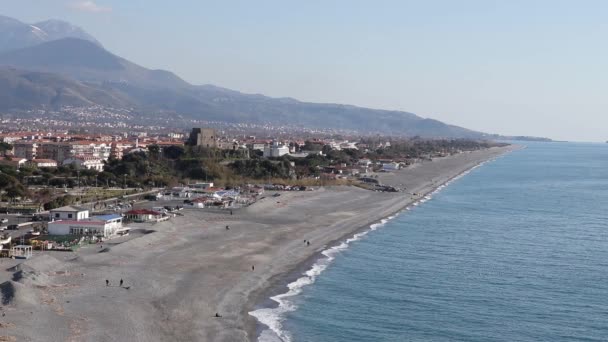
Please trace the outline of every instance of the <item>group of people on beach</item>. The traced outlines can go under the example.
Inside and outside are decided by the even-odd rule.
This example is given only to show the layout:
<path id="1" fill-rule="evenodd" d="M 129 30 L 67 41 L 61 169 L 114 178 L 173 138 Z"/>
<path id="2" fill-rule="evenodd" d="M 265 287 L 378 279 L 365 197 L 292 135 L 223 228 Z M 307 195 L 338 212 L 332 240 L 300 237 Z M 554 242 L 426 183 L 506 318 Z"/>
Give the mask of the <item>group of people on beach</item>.
<path id="1" fill-rule="evenodd" d="M 304 244 L 307 246 L 310 246 L 311 242 L 308 240 L 304 240 Z M 214 316 L 216 318 L 220 318 L 223 316 L 216 312 Z M 225 228 L 226 230 L 230 230 L 230 226 L 228 225 L 226 225 Z M 251 268 L 252 271 L 255 271 L 255 265 L 252 265 Z M 230 213 L 231 216 L 233 214 L 231 210 Z M 121 280 L 121 287 L 122 285 L 122 278 Z"/>

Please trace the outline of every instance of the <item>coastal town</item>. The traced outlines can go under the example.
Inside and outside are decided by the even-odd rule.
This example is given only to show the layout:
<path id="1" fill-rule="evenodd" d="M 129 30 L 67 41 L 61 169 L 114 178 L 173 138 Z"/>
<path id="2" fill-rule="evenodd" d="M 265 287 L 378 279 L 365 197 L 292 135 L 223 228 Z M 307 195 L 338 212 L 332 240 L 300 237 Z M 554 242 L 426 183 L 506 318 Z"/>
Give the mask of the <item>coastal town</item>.
<path id="1" fill-rule="evenodd" d="M 163 263 L 145 275 L 131 268 L 155 254 L 182 269 L 187 265 L 185 252 L 209 267 L 224 263 L 211 254 L 219 246 L 229 246 L 236 259 L 227 263 L 236 268 L 225 277 L 238 277 L 243 267 L 258 275 L 232 289 L 248 295 L 270 286 L 270 278 L 284 267 L 295 265 L 323 246 L 404 208 L 409 203 L 424 200 L 432 190 L 483 161 L 503 153 L 510 148 L 507 144 L 461 139 L 436 139 L 305 134 L 277 135 L 230 134 L 212 127 L 197 127 L 158 135 L 145 130 L 98 134 L 60 130 L 3 131 L 0 135 L 0 196 L 0 259 L 8 266 L 0 274 L 4 313 L 14 322 L 23 319 L 31 303 L 49 303 L 36 311 L 40 317 L 49 317 L 49 312 L 70 311 L 71 300 L 104 308 L 107 302 L 76 299 L 68 289 L 75 288 L 83 295 L 90 289 L 119 287 L 135 294 L 144 291 L 143 279 L 153 282 L 172 273 Z M 195 312 L 205 305 L 205 315 L 219 314 L 223 320 L 206 322 L 214 327 L 207 334 L 221 334 L 223 324 L 239 321 L 244 330 L 232 330 L 226 340 L 237 340 L 252 333 L 248 325 L 253 297 L 231 296 L 224 298 L 243 302 L 237 311 L 220 302 L 198 301 Z M 57 320 L 70 320 L 72 328 L 57 331 L 54 340 L 66 340 L 83 334 L 84 326 L 95 326 L 90 322 L 50 314 Z M 268 261 L 275 249 L 288 248 L 298 253 L 280 263 Z M 20 322 L 9 336 L 31 338 L 33 332 Z M 221 281 L 208 289 L 207 294 L 221 293 L 226 283 Z M 192 242 L 205 238 L 204 249 L 194 252 Z M 202 335 L 192 332 L 185 340 L 196 339 Z M 157 332 L 170 336 L 174 334 L 157 327 Z M 110 267 L 116 262 L 131 266 Z M 147 293 L 150 298 L 158 297 L 160 293 Z M 184 272 L 177 272 L 174 277 L 185 277 Z M 307 249 L 300 250 L 301 240 Z"/>
<path id="2" fill-rule="evenodd" d="M 0 342 L 176 342 L 605 341 L 608 329 L 608 240 L 605 205 L 608 199 L 608 151 L 606 147 L 603 45 L 597 43 L 605 27 L 608 2 L 426 1 L 236 1 L 5 0 L 0 11 Z"/>
<path id="3" fill-rule="evenodd" d="M 96 243 L 129 234 L 130 229 L 123 226 L 123 222 L 159 222 L 170 218 L 183 209 L 216 209 L 232 211 L 252 204 L 265 196 L 280 196 L 283 191 L 313 191 L 323 186 L 348 185 L 379 192 L 409 192 L 403 183 L 383 184 L 381 176 L 425 162 L 502 145 L 496 143 L 462 140 L 403 139 L 370 137 L 281 138 L 232 135 L 207 127 L 150 136 L 147 131 L 134 131 L 111 134 L 80 134 L 67 131 L 8 131 L 0 133 L 2 192 L 1 211 L 5 213 L 0 230 L 4 231 L 3 255 L 9 257 L 19 256 L 13 247 L 18 242 L 20 246 L 29 245 L 35 250 L 76 248 L 85 243 Z"/>

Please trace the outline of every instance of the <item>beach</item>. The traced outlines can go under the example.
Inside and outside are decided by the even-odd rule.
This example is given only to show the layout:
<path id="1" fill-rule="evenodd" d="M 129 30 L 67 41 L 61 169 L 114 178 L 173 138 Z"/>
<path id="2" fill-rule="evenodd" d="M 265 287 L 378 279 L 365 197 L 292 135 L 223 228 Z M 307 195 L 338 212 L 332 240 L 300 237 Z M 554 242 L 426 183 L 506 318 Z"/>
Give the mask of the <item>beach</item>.
<path id="1" fill-rule="evenodd" d="M 133 234 L 96 246 L 84 247 L 75 252 L 45 252 L 13 268 L 18 262 L 5 259 L 0 275 L 3 315 L 0 320 L 0 334 L 6 340 L 35 341 L 253 341 L 257 339 L 257 320 L 248 314 L 273 294 L 285 292 L 286 278 L 319 256 L 321 252 L 373 224 L 398 212 L 450 180 L 478 165 L 516 148 L 509 146 L 459 154 L 419 163 L 397 172 L 378 174 L 378 179 L 384 184 L 406 189 L 397 193 L 375 192 L 355 187 L 322 187 L 313 191 L 295 192 L 266 192 L 265 198 L 246 208 L 230 211 L 188 209 L 169 221 L 152 224 L 133 224 Z"/>

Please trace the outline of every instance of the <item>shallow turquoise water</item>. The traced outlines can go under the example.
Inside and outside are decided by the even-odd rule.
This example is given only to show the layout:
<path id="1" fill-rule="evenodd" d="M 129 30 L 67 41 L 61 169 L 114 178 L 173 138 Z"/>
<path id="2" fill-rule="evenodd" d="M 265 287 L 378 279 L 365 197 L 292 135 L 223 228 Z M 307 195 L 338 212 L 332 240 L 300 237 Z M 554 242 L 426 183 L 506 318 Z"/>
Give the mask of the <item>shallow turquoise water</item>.
<path id="1" fill-rule="evenodd" d="M 281 325 L 287 339 L 312 342 L 353 341 L 608 341 L 608 144 L 537 143 L 478 168 L 433 196 L 430 200 L 404 213 L 340 251 L 313 284 L 304 287 L 299 295 L 289 298 L 289 304 L 296 311 L 286 312 Z"/>

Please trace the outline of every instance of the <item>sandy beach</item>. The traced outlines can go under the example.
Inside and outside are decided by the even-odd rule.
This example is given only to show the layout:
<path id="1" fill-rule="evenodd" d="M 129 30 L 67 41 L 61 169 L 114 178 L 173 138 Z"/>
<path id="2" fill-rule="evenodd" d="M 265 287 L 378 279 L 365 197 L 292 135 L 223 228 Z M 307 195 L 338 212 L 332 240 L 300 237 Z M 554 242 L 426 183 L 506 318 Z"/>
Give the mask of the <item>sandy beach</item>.
<path id="1" fill-rule="evenodd" d="M 190 209 L 169 221 L 153 224 L 130 224 L 134 231 L 130 236 L 112 240 L 102 246 L 83 247 L 76 252 L 46 252 L 22 263 L 12 260 L 2 260 L 0 276 L 2 299 L 0 323 L 0 341 L 256 341 L 256 319 L 248 314 L 271 293 L 280 292 L 285 283 L 284 278 L 327 247 L 397 212 L 447 181 L 481 163 L 511 150 L 516 147 L 505 147 L 460 154 L 421 163 L 394 173 L 378 174 L 381 183 L 407 189 L 398 193 L 380 193 L 353 187 L 327 187 L 305 192 L 283 192 L 277 197 L 272 197 L 273 192 L 267 192 L 266 197 L 253 205 L 233 212 Z M 119 286 L 120 279 L 124 280 L 123 287 Z M 213 317 L 220 312 L 221 318 Z"/>

